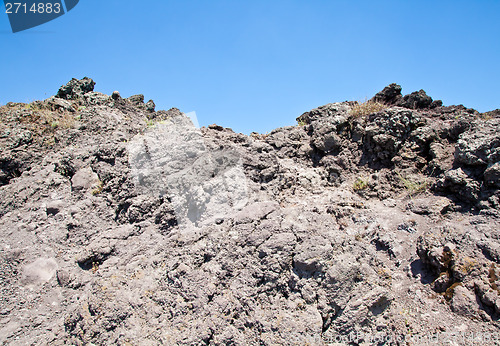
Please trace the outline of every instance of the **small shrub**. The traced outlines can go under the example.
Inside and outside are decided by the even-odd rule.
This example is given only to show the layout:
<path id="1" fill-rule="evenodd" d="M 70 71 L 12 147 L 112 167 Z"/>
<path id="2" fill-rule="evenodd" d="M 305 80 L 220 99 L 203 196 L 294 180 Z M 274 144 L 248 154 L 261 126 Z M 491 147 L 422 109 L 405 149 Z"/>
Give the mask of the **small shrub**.
<path id="1" fill-rule="evenodd" d="M 43 103 L 40 101 L 34 101 L 25 105 L 25 109 L 29 110 L 38 111 L 42 110 L 45 108 Z"/>
<path id="2" fill-rule="evenodd" d="M 390 272 L 390 271 L 387 270 L 383 268 L 380 268 L 377 272 L 380 278 L 387 280 L 392 280 L 392 276 Z"/>
<path id="3" fill-rule="evenodd" d="M 99 267 L 99 263 L 96 262 L 92 262 L 92 271 L 94 274 L 98 271 Z"/>
<path id="4" fill-rule="evenodd" d="M 61 113 L 50 111 L 39 111 L 35 112 L 36 116 L 44 123 L 49 125 L 50 129 L 54 130 L 59 128 L 66 129 L 73 128 L 75 124 L 75 120 L 73 115 L 65 112 Z"/>
<path id="5" fill-rule="evenodd" d="M 379 102 L 370 101 L 366 101 L 362 103 L 358 103 L 351 108 L 349 112 L 349 114 L 356 118 L 361 116 L 365 116 L 371 114 L 376 113 L 384 109 L 388 108 L 388 106 Z"/>
<path id="6" fill-rule="evenodd" d="M 461 286 L 462 286 L 462 284 L 461 282 L 457 282 L 453 284 L 443 293 L 443 294 L 446 300 L 449 301 L 452 299 L 455 292 L 454 292 L 456 287 Z"/>
<path id="7" fill-rule="evenodd" d="M 102 193 L 104 187 L 104 183 L 101 181 L 100 180 L 98 184 L 92 191 L 92 195 L 96 196 L 97 195 L 101 193 Z"/>
<path id="8" fill-rule="evenodd" d="M 365 190 L 368 186 L 368 181 L 367 179 L 357 178 L 358 179 L 354 182 L 353 187 L 354 190 L 357 191 Z"/>
<path id="9" fill-rule="evenodd" d="M 477 262 L 473 259 L 469 257 L 465 257 L 463 261 L 459 267 L 458 270 L 465 274 L 470 274 L 474 269 L 477 265 Z"/>

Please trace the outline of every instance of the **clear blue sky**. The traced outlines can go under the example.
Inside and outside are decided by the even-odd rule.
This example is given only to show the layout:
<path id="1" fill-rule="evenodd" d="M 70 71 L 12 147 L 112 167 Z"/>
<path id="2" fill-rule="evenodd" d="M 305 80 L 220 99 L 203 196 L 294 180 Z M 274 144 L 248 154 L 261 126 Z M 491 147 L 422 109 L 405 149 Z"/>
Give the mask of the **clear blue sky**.
<path id="1" fill-rule="evenodd" d="M 201 126 L 216 123 L 244 133 L 269 131 L 276 127 L 295 124 L 295 118 L 305 111 L 330 102 L 368 99 L 391 82 L 402 84 L 404 94 L 423 88 L 434 99 L 442 99 L 446 105 L 459 104 L 485 111 L 500 108 L 500 1 L 477 0 L 473 1 L 338 1 L 332 0 L 268 1 L 200 1 L 153 1 L 82 0 L 73 10 L 49 23 L 12 35 L 6 13 L 0 13 L 0 70 L 0 105 L 10 101 L 27 102 L 56 94 L 58 87 L 73 78 L 91 77 L 97 82 L 95 90 L 109 94 L 118 89 L 123 97 L 142 92 L 147 99 L 154 99 L 158 109 L 177 107 L 185 112 L 196 111 Z"/>

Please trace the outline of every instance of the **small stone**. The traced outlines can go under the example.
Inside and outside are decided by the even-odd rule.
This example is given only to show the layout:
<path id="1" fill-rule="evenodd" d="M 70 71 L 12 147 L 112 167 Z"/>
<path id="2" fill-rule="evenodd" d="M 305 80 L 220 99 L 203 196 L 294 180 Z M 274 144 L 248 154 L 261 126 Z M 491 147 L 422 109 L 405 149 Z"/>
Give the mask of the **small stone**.
<path id="1" fill-rule="evenodd" d="M 71 280 L 70 276 L 66 271 L 62 270 L 57 270 L 56 275 L 59 285 L 64 286 L 62 287 L 68 286 Z"/>
<path id="2" fill-rule="evenodd" d="M 118 91 L 114 91 L 111 96 L 112 98 L 112 99 L 116 100 L 121 99 L 120 93 Z"/>
<path id="3" fill-rule="evenodd" d="M 59 213 L 64 204 L 64 201 L 58 200 L 57 200 L 49 202 L 46 206 L 46 211 L 47 215 L 55 215 Z"/>
<path id="4" fill-rule="evenodd" d="M 155 107 L 156 107 L 154 102 L 153 100 L 149 100 L 145 105 L 146 106 L 146 110 L 149 112 L 153 112 L 155 111 Z"/>
<path id="5" fill-rule="evenodd" d="M 95 185 L 99 183 L 99 178 L 95 171 L 94 173 L 90 167 L 86 167 L 77 171 L 71 180 L 73 189 L 76 190 L 88 189 Z"/>

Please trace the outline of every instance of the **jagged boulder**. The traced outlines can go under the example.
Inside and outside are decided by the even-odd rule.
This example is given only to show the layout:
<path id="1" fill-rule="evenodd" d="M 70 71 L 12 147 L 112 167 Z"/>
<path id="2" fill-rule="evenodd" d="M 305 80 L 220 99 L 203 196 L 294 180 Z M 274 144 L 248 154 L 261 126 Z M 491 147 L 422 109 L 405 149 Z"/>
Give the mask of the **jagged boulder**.
<path id="1" fill-rule="evenodd" d="M 371 101 L 376 102 L 378 102 L 389 105 L 398 105 L 402 98 L 401 90 L 402 90 L 401 86 L 395 83 L 392 83 L 381 91 L 376 94 L 371 100 Z"/>
<path id="2" fill-rule="evenodd" d="M 484 179 L 486 184 L 490 186 L 493 186 L 500 187 L 500 163 L 498 162 L 496 163 L 491 165 L 485 170 L 484 175 Z"/>
<path id="3" fill-rule="evenodd" d="M 404 96 L 398 103 L 399 106 L 411 109 L 422 109 L 429 108 L 433 102 L 432 98 L 427 95 L 425 91 L 421 89 L 420 91 L 413 92 L 410 94 Z"/>
<path id="4" fill-rule="evenodd" d="M 138 95 L 133 95 L 127 98 L 127 100 L 131 103 L 135 105 L 142 105 L 144 102 L 144 95 L 142 94 L 136 94 Z"/>
<path id="5" fill-rule="evenodd" d="M 309 124 L 315 121 L 322 119 L 327 119 L 331 117 L 340 116 L 347 116 L 351 106 L 355 103 L 351 102 L 343 102 L 341 103 L 332 103 L 325 105 L 304 113 L 296 119 L 299 124 Z"/>
<path id="6" fill-rule="evenodd" d="M 73 100 L 81 98 L 85 94 L 94 90 L 95 82 L 91 78 L 85 77 L 80 80 L 74 78 L 69 82 L 65 85 L 61 86 L 57 93 L 56 97 L 61 98 L 67 100 Z"/>
<path id="7" fill-rule="evenodd" d="M 388 105 L 394 105 L 410 109 L 424 109 L 442 107 L 442 101 L 438 100 L 434 101 L 431 97 L 427 95 L 425 91 L 423 90 L 416 91 L 406 95 L 402 96 L 401 91 L 402 89 L 400 85 L 392 83 L 374 96 L 371 101 L 380 103 Z"/>
<path id="8" fill-rule="evenodd" d="M 391 160 L 396 154 L 410 135 L 410 133 L 420 125 L 420 116 L 416 113 L 410 110 L 401 108 L 390 108 L 378 113 L 370 115 L 367 126 L 365 128 L 365 133 L 364 144 L 366 149 L 367 159 L 370 161 L 379 161 L 385 164 L 390 164 Z M 373 157 L 368 157 L 368 154 L 372 154 Z"/>
<path id="9" fill-rule="evenodd" d="M 461 134 L 457 144 L 455 156 L 457 163 L 472 166 L 482 166 L 491 165 L 500 161 L 500 118 L 496 118 L 488 121 L 479 120 L 472 123 L 472 127 L 467 131 Z"/>

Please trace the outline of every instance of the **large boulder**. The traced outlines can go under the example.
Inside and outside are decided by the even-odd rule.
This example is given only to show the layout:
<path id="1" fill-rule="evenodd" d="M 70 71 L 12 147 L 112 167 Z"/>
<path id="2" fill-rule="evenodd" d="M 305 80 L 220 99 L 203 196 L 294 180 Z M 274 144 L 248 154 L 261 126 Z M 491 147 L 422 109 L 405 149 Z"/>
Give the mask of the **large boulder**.
<path id="1" fill-rule="evenodd" d="M 350 102 L 343 102 L 339 103 L 331 103 L 314 109 L 308 112 L 304 113 L 296 119 L 298 123 L 309 124 L 314 121 L 327 118 L 334 117 L 338 115 L 343 116 L 347 116 L 349 111 L 354 103 Z"/>
<path id="2" fill-rule="evenodd" d="M 431 104 L 433 103 L 433 99 L 429 96 L 428 96 L 424 90 L 421 90 L 417 92 L 412 92 L 412 93 L 404 96 L 402 100 L 398 104 L 399 106 L 412 109 L 421 109 L 430 108 Z"/>
<path id="3" fill-rule="evenodd" d="M 401 90 L 402 90 L 401 86 L 395 83 L 392 83 L 381 91 L 376 94 L 371 100 L 371 101 L 376 102 L 378 102 L 389 105 L 394 105 L 401 101 L 402 97 Z"/>
<path id="4" fill-rule="evenodd" d="M 424 90 L 421 90 L 413 92 L 402 97 L 401 91 L 402 89 L 400 85 L 392 83 L 376 94 L 370 101 L 382 103 L 388 105 L 393 105 L 400 106 L 405 108 L 414 109 L 423 109 L 434 108 L 442 106 L 442 101 L 438 100 L 434 101 L 430 96 L 428 96 Z"/>
<path id="5" fill-rule="evenodd" d="M 69 82 L 65 85 L 61 86 L 56 96 L 56 97 L 61 98 L 67 100 L 73 100 L 81 98 L 85 94 L 94 90 L 95 82 L 91 78 L 85 77 L 80 80 L 74 78 Z"/>
<path id="6" fill-rule="evenodd" d="M 486 169 L 484 173 L 484 179 L 487 185 L 493 186 L 500 187 L 500 163 L 497 162 Z"/>
<path id="7" fill-rule="evenodd" d="M 419 126 L 420 122 L 420 117 L 411 110 L 394 107 L 369 116 L 369 124 L 365 129 L 365 136 L 364 141 L 367 153 L 373 155 L 372 161 L 379 161 L 387 163 L 393 158 L 408 138 L 411 132 Z"/>
<path id="8" fill-rule="evenodd" d="M 482 120 L 474 122 L 472 127 L 467 131 L 461 134 L 456 146 L 455 159 L 458 164 L 462 164 L 474 166 L 479 166 L 493 164 L 500 161 L 500 133 L 498 130 L 500 127 L 500 118 L 496 118 L 486 122 Z"/>

